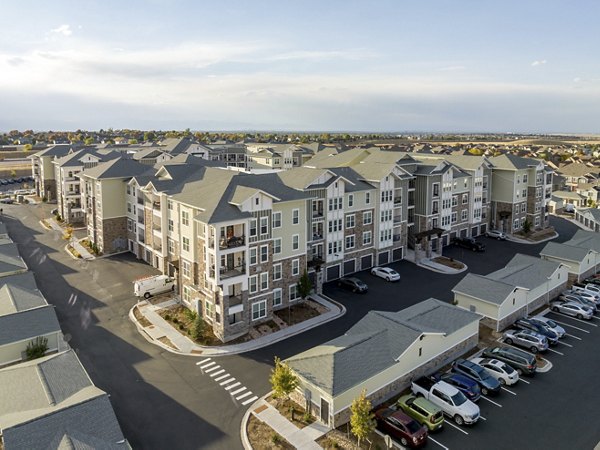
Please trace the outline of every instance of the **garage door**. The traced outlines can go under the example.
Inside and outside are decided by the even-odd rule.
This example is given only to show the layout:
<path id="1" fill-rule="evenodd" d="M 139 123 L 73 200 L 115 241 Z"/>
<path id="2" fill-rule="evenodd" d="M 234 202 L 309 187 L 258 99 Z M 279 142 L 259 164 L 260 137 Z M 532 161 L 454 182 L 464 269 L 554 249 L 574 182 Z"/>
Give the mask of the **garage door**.
<path id="1" fill-rule="evenodd" d="M 482 224 L 480 227 L 481 234 L 485 234 L 485 233 L 487 230 L 487 224 Z"/>
<path id="2" fill-rule="evenodd" d="M 403 259 L 403 248 L 398 248 L 393 250 L 393 261 L 398 261 Z"/>
<path id="3" fill-rule="evenodd" d="M 464 238 L 465 237 L 467 237 L 467 229 L 464 229 L 460 231 L 460 236 Z"/>
<path id="4" fill-rule="evenodd" d="M 388 263 L 389 261 L 389 252 L 385 251 L 387 252 L 383 252 L 378 255 L 378 265 L 384 265 Z"/>
<path id="5" fill-rule="evenodd" d="M 327 281 L 335 280 L 336 279 L 340 278 L 340 265 L 336 265 L 327 268 Z"/>
<path id="6" fill-rule="evenodd" d="M 456 237 L 456 232 L 451 232 L 450 235 L 450 242 L 452 242 Z"/>
<path id="7" fill-rule="evenodd" d="M 474 226 L 476 227 L 472 227 L 471 234 L 472 237 L 476 237 L 478 234 L 478 227 Z"/>
<path id="8" fill-rule="evenodd" d="M 373 255 L 369 254 L 371 255 L 368 255 L 361 257 L 361 270 L 363 270 L 371 268 L 373 265 Z"/>
<path id="9" fill-rule="evenodd" d="M 355 272 L 356 270 L 356 261 L 357 260 L 353 259 L 352 260 L 344 262 L 344 275 L 347 275 Z"/>
<path id="10" fill-rule="evenodd" d="M 449 242 L 448 239 L 448 235 L 444 235 L 443 237 L 442 235 L 442 245 L 443 247 L 447 246 Z"/>

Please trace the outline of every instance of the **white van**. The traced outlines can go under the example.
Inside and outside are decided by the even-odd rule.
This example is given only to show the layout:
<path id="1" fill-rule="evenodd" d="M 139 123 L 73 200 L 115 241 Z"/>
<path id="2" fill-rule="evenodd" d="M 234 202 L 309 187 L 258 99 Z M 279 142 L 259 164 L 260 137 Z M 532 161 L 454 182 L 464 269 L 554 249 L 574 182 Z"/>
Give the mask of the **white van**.
<path id="1" fill-rule="evenodd" d="M 134 281 L 134 296 L 148 298 L 154 295 L 174 290 L 175 286 L 174 279 L 164 275 L 159 275 L 155 276 L 145 277 Z"/>

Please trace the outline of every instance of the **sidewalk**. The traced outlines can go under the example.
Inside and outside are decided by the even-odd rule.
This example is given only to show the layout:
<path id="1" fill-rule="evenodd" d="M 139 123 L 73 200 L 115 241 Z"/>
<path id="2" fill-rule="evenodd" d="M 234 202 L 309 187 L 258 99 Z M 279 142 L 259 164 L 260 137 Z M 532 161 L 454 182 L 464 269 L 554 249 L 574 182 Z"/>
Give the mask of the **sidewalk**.
<path id="1" fill-rule="evenodd" d="M 76 239 L 72 238 L 70 242 L 66 245 L 70 245 L 78 252 L 82 259 L 87 260 L 92 260 L 96 257 Z M 46 223 L 50 226 L 52 230 L 60 232 L 62 236 L 65 232 L 65 230 L 53 217 L 44 219 Z"/>
<path id="2" fill-rule="evenodd" d="M 315 441 L 328 432 L 330 429 L 326 426 L 318 422 L 314 422 L 304 428 L 300 429 L 283 416 L 269 403 L 263 397 L 253 404 L 250 413 L 269 426 L 297 449 L 305 450 L 318 449 L 323 449 Z M 243 432 L 245 436 L 247 432 L 247 415 L 242 422 Z"/>
<path id="3" fill-rule="evenodd" d="M 174 328 L 158 314 L 158 311 L 175 304 L 174 299 L 155 305 L 151 304 L 142 300 L 132 307 L 129 313 L 129 317 L 136 325 L 141 334 L 150 342 L 174 353 L 192 356 L 220 356 L 243 353 L 265 347 L 323 324 L 336 319 L 345 314 L 346 310 L 343 305 L 334 303 L 319 295 L 310 295 L 310 299 L 326 307 L 329 311 L 318 316 L 297 324 L 243 343 L 218 346 L 203 346 L 195 343 Z M 144 328 L 134 316 L 134 307 L 137 307 L 142 316 L 152 324 Z M 176 349 L 170 347 L 159 340 L 164 337 L 168 338 Z"/>
<path id="4" fill-rule="evenodd" d="M 464 271 L 468 270 L 468 266 L 460 261 L 456 260 L 454 261 L 459 262 L 465 266 L 461 269 L 455 269 L 439 263 L 432 260 L 436 258 L 441 256 L 443 256 L 432 251 L 431 258 L 422 257 L 416 260 L 415 250 L 406 248 L 405 260 L 425 269 L 444 274 L 452 275 L 464 272 Z"/>

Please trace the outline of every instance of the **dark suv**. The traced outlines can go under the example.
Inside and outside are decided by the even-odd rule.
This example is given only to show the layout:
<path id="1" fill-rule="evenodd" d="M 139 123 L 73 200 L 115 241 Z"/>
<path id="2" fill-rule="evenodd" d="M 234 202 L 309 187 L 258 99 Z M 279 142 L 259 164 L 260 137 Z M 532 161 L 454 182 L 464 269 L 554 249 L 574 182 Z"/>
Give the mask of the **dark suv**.
<path id="1" fill-rule="evenodd" d="M 466 248 L 473 251 L 484 252 L 485 250 L 485 245 L 477 241 L 471 237 L 455 237 L 453 243 L 460 247 Z"/>
<path id="2" fill-rule="evenodd" d="M 550 345 L 556 345 L 559 338 L 558 334 L 542 323 L 525 318 L 521 318 L 514 323 L 515 327 L 520 329 L 533 331 L 542 335 L 547 338 Z"/>
<path id="3" fill-rule="evenodd" d="M 492 394 L 496 394 L 500 391 L 501 386 L 498 380 L 490 375 L 486 369 L 479 365 L 471 361 L 463 359 L 457 359 L 452 365 L 451 370 L 456 373 L 462 374 L 470 378 L 479 384 L 481 391 L 484 395 Z"/>
<path id="4" fill-rule="evenodd" d="M 513 367 L 519 374 L 519 375 L 524 374 L 531 376 L 535 375 L 537 364 L 535 356 L 522 350 L 510 347 L 493 347 L 484 349 L 482 356 L 489 358 L 497 359 L 506 363 Z"/>
<path id="5" fill-rule="evenodd" d="M 341 278 L 338 282 L 338 286 L 352 291 L 353 292 L 365 293 L 368 291 L 368 287 L 366 283 L 359 279 L 355 277 L 349 277 L 345 278 Z"/>

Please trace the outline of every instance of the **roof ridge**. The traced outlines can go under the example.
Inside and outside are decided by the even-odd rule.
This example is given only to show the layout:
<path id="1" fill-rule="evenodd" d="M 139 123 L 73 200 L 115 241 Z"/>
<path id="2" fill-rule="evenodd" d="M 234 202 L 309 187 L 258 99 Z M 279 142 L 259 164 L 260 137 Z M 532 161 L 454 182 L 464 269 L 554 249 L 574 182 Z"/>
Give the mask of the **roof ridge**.
<path id="1" fill-rule="evenodd" d="M 44 392 L 47 398 L 50 405 L 55 406 L 56 404 L 56 400 L 50 388 L 50 386 L 44 372 L 41 366 L 47 361 L 43 361 L 35 365 L 35 369 L 38 376 L 43 387 Z"/>

